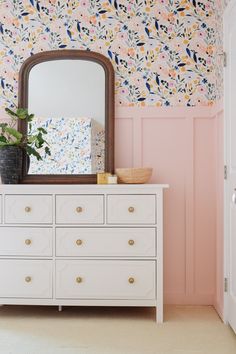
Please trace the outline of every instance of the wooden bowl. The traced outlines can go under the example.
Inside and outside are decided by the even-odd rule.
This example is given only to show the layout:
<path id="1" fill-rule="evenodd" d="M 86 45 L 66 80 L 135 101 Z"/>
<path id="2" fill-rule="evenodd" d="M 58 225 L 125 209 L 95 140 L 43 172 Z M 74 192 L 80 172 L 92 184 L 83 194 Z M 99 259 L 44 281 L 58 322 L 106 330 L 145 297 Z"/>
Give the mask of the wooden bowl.
<path id="1" fill-rule="evenodd" d="M 152 174 L 153 169 L 151 168 L 117 168 L 116 170 L 116 174 L 118 178 L 118 182 L 120 183 L 131 184 L 142 184 L 147 183 L 150 178 Z"/>

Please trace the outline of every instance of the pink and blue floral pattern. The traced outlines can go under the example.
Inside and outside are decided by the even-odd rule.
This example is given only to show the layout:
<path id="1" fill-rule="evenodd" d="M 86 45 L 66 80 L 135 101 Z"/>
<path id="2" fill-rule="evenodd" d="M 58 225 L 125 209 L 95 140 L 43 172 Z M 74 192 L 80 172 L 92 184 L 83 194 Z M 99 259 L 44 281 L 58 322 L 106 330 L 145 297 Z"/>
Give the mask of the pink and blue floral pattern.
<path id="1" fill-rule="evenodd" d="M 42 127 L 47 130 L 47 135 L 46 139 L 49 145 L 51 153 L 51 156 L 46 155 L 43 150 L 39 152 L 43 159 L 39 161 L 34 157 L 31 157 L 30 164 L 29 174 L 88 174 L 100 172 L 104 172 L 105 151 L 104 128 L 94 120 L 86 117 L 76 118 L 69 118 L 65 117 L 57 118 L 35 118 L 33 122 L 31 131 L 32 133 L 36 130 L 38 126 Z"/>
<path id="2" fill-rule="evenodd" d="M 55 49 L 77 49 L 90 50 L 102 53 L 112 61 L 116 74 L 116 81 L 115 86 L 117 104 L 125 106 L 141 105 L 163 106 L 183 106 L 208 105 L 218 98 L 220 90 L 216 84 L 216 38 L 217 2 L 212 0 L 67 0 L 0 0 L 0 106 L 8 106 L 17 103 L 17 83 L 19 69 L 24 60 L 37 52 Z"/>

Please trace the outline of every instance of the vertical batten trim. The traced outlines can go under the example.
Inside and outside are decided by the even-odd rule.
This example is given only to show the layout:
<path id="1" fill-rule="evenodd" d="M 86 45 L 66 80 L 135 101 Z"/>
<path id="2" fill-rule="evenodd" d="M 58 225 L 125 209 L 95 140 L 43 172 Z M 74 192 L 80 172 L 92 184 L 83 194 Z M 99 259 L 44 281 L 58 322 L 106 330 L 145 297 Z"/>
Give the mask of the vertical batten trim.
<path id="1" fill-rule="evenodd" d="M 142 120 L 140 114 L 139 115 L 137 110 L 136 113 L 134 117 L 133 118 L 133 160 L 133 167 L 141 167 L 142 165 Z"/>
<path id="2" fill-rule="evenodd" d="M 194 206 L 195 202 L 194 199 L 195 180 L 194 175 L 195 171 L 194 167 L 195 153 L 194 123 L 194 118 L 191 114 L 191 116 L 186 116 L 185 122 L 187 129 L 187 133 L 186 164 L 186 170 L 185 199 L 185 225 L 186 229 L 185 236 L 185 255 L 186 259 L 185 268 L 185 274 L 186 280 L 185 287 L 186 295 L 194 294 L 195 288 L 195 261 L 194 240 L 195 236 L 194 219 Z"/>
<path id="3" fill-rule="evenodd" d="M 214 119 L 214 150 L 216 153 L 214 157 L 215 157 L 214 165 L 215 173 L 215 177 L 214 181 L 215 185 L 215 191 L 218 193 L 215 193 L 214 208 L 215 219 L 214 230 L 215 237 L 214 250 L 215 250 L 214 255 L 215 256 L 214 263 L 215 264 L 214 269 L 215 272 L 214 277 L 214 285 L 215 289 L 214 290 L 215 297 L 216 299 L 218 293 L 217 284 L 217 278 L 218 270 L 217 266 L 218 236 L 219 228 L 218 224 L 220 220 L 219 207 L 220 209 L 221 204 L 220 199 L 219 182 L 220 162 L 219 136 L 219 126 L 220 114 L 219 112 L 215 114 Z M 222 186 L 223 184 L 223 177 L 222 179 Z M 223 165 L 222 167 L 222 172 L 223 170 Z M 223 278 L 222 281 L 223 283 Z"/>

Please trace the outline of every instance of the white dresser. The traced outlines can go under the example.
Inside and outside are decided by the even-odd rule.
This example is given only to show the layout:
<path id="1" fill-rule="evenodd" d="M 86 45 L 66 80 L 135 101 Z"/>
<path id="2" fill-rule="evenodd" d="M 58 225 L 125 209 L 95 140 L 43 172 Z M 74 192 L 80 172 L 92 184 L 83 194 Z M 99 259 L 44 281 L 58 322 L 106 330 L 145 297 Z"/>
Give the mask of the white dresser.
<path id="1" fill-rule="evenodd" d="M 0 185 L 0 304 L 24 304 L 70 306 L 148 306 L 157 308 L 157 322 L 163 322 L 163 190 L 167 185 Z"/>

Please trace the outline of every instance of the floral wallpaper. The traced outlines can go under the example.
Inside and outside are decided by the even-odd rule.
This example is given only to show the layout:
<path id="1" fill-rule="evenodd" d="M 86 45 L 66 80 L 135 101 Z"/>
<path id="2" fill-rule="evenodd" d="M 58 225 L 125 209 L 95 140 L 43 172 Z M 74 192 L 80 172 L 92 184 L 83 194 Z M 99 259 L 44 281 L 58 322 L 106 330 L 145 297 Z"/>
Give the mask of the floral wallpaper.
<path id="1" fill-rule="evenodd" d="M 102 53 L 112 61 L 116 75 L 116 100 L 118 105 L 127 106 L 184 106 L 211 105 L 221 95 L 221 89 L 217 83 L 216 56 L 217 1 L 213 0 L 66 0 L 0 0 L 0 107 L 17 103 L 17 85 L 18 73 L 21 65 L 26 58 L 38 52 L 55 49 L 79 49 L 90 50 Z"/>
<path id="2" fill-rule="evenodd" d="M 229 2 L 229 0 L 215 0 L 215 49 L 216 47 L 215 54 L 215 84 L 217 88 L 217 97 L 218 99 L 222 97 L 223 97 L 223 90 L 224 92 L 223 83 L 223 72 L 224 58 L 222 54 L 223 52 L 223 17 L 224 11 L 227 6 Z"/>

